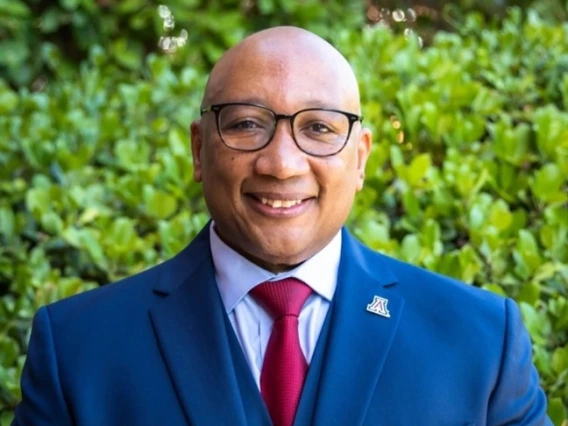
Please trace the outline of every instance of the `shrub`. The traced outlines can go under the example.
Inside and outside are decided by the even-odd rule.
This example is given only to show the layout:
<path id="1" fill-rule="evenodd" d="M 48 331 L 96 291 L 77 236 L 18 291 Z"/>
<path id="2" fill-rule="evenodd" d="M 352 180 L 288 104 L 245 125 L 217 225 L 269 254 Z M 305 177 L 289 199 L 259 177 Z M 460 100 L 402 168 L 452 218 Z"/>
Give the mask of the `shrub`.
<path id="1" fill-rule="evenodd" d="M 367 182 L 350 217 L 349 226 L 365 244 L 388 254 L 517 299 L 534 343 L 535 361 L 549 400 L 549 412 L 557 426 L 568 417 L 568 182 L 568 26 L 544 23 L 535 13 L 512 10 L 501 24 L 492 27 L 472 13 L 456 34 L 439 32 L 428 47 L 421 49 L 418 37 L 398 35 L 381 26 L 358 30 L 338 30 L 329 35 L 354 66 L 360 79 L 365 123 L 374 130 L 375 142 L 367 170 Z M 140 68 L 125 67 L 99 46 L 93 46 L 76 74 L 71 71 L 39 91 L 16 89 L 0 79 L 0 393 L 0 425 L 8 424 L 20 395 L 19 382 L 32 316 L 38 306 L 102 285 L 160 262 L 180 250 L 208 220 L 199 185 L 193 183 L 187 126 L 196 116 L 206 76 L 204 64 L 181 65 L 175 58 L 153 54 L 142 56 Z"/>
<path id="2" fill-rule="evenodd" d="M 77 63 L 86 58 L 92 45 L 104 46 L 110 60 L 124 70 L 138 71 L 143 65 L 146 54 L 160 50 L 174 52 L 179 40 L 187 47 L 169 58 L 177 65 L 190 63 L 195 67 L 207 67 L 217 60 L 224 50 L 235 43 L 249 32 L 277 24 L 294 24 L 300 26 L 308 26 L 323 35 L 331 35 L 336 29 L 360 27 L 364 21 L 364 0 L 350 0 L 327 2 L 320 0 L 305 0 L 301 2 L 290 0 L 182 0 L 167 2 L 156 0 L 8 0 L 0 3 L 0 76 L 14 86 L 42 87 L 48 79 L 74 76 Z"/>
<path id="3" fill-rule="evenodd" d="M 159 51 L 175 51 L 179 40 L 187 47 L 179 50 L 170 59 L 178 65 L 191 63 L 195 67 L 209 67 L 225 49 L 239 40 L 247 33 L 271 26 L 290 24 L 306 27 L 325 37 L 331 37 L 342 28 L 360 28 L 366 23 L 385 22 L 401 31 L 408 27 L 419 30 L 428 42 L 436 29 L 453 29 L 461 22 L 468 11 L 478 10 L 488 17 L 500 20 L 507 6 L 514 4 L 537 9 L 541 15 L 558 22 L 566 21 L 568 14 L 563 0 L 486 0 L 475 2 L 468 0 L 445 2 L 393 0 L 343 0 L 339 1 L 317 0 L 181 0 L 166 2 L 158 0 L 0 0 L 0 76 L 14 87 L 27 86 L 38 90 L 53 78 L 74 76 L 78 62 L 85 60 L 92 45 L 103 45 L 112 61 L 123 69 L 136 71 L 143 65 L 145 56 L 149 53 Z"/>

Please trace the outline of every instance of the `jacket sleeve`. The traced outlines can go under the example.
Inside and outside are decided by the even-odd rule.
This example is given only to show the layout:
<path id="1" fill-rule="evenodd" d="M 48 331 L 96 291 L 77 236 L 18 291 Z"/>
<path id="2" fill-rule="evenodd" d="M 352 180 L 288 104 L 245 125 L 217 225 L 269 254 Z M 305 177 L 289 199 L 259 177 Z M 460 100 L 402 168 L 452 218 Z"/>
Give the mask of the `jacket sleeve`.
<path id="1" fill-rule="evenodd" d="M 505 302 L 506 323 L 499 378 L 490 400 L 487 422 L 489 426 L 552 426 L 551 420 L 546 416 L 546 397 L 540 386 L 537 372 L 532 362 L 532 347 L 530 338 L 526 329 L 523 324 L 520 312 L 514 301 L 508 298 Z"/>
<path id="2" fill-rule="evenodd" d="M 21 382 L 22 400 L 16 408 L 12 426 L 67 426 L 72 424 L 61 386 L 57 357 L 48 309 L 42 306 L 34 317 L 27 357 L 22 374 Z"/>

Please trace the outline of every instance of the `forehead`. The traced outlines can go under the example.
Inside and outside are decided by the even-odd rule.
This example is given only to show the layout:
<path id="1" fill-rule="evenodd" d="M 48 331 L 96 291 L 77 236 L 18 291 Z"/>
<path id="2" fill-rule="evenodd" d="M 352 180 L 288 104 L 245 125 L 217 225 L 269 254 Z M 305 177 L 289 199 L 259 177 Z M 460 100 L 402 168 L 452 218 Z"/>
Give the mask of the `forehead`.
<path id="1" fill-rule="evenodd" d="M 271 43 L 255 43 L 234 51 L 221 66 L 209 88 L 211 103 L 234 102 L 251 102 L 265 105 L 280 113 L 292 113 L 305 107 L 323 107 L 341 109 L 357 112 L 359 108 L 359 97 L 356 82 L 348 65 L 340 55 L 330 47 L 326 49 L 309 43 L 296 44 L 292 41 L 279 40 Z"/>

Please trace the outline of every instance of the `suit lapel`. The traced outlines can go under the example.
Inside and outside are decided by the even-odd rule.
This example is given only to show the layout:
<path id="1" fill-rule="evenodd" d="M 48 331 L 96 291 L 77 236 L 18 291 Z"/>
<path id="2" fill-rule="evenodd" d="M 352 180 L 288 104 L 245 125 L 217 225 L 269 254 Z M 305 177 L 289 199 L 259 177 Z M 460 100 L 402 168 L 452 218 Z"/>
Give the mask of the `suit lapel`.
<path id="1" fill-rule="evenodd" d="M 230 326 L 216 285 L 210 252 L 208 225 L 192 243 L 163 269 L 161 278 L 155 289 L 160 298 L 150 312 L 157 341 L 171 379 L 190 425 L 215 424 L 247 425 L 247 420 L 238 384 L 244 379 L 253 384 L 252 377 L 240 377 L 251 372 L 233 363 L 228 336 Z M 320 387 L 311 393 L 315 400 L 312 425 L 361 425 L 396 332 L 404 303 L 402 298 L 387 289 L 397 281 L 390 271 L 378 264 L 376 255 L 370 256 L 344 229 L 341 260 L 336 291 L 326 322 L 329 327 L 328 337 L 319 343 L 313 358 L 322 357 L 316 364 L 312 359 L 312 366 L 321 365 L 321 372 L 310 371 L 306 385 Z M 270 424 L 260 398 L 256 396 L 247 402 L 247 410 L 259 410 L 252 420 L 254 424 Z M 388 300 L 389 318 L 366 311 L 376 295 Z M 308 424 L 298 418 L 296 424 Z"/>
<path id="2" fill-rule="evenodd" d="M 314 409 L 313 425 L 362 425 L 371 399 L 375 389 L 397 329 L 404 303 L 404 299 L 385 288 L 395 284 L 396 280 L 389 269 L 377 263 L 376 254 L 371 258 L 364 248 L 351 237 L 347 232 L 343 230 L 342 254 L 336 291 L 329 313 L 330 327 L 325 350 L 319 351 L 323 357 L 319 391 Z M 375 295 L 387 301 L 386 306 L 379 303 L 374 305 L 376 313 L 369 312 L 367 308 L 375 299 Z M 383 308 L 388 310 L 390 317 L 385 316 L 386 312 Z"/>
<path id="3" fill-rule="evenodd" d="M 226 333 L 233 331 L 226 328 L 228 322 L 214 277 L 214 271 L 209 248 L 208 232 L 207 227 L 186 250 L 171 261 L 155 291 L 161 298 L 150 311 L 150 315 L 159 347 L 176 391 L 189 423 L 195 425 L 223 424 L 246 425 L 246 419 Z M 188 268 L 198 265 L 194 270 L 188 272 Z"/>

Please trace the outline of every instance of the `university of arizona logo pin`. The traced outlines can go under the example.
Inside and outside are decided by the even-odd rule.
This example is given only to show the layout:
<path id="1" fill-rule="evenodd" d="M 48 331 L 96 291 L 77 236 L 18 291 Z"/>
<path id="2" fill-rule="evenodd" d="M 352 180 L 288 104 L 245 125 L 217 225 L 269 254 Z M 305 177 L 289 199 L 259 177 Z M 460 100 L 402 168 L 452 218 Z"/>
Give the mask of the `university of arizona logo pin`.
<path id="1" fill-rule="evenodd" d="M 366 310 L 372 313 L 388 318 L 390 318 L 390 313 L 387 308 L 388 299 L 383 298 L 375 295 L 372 302 L 368 304 Z"/>

